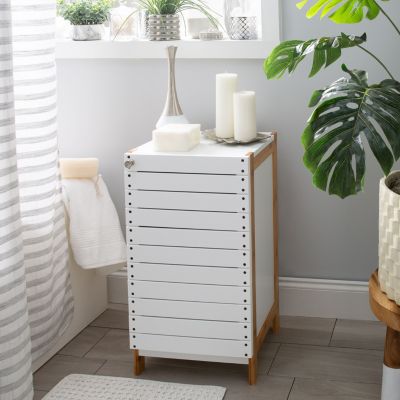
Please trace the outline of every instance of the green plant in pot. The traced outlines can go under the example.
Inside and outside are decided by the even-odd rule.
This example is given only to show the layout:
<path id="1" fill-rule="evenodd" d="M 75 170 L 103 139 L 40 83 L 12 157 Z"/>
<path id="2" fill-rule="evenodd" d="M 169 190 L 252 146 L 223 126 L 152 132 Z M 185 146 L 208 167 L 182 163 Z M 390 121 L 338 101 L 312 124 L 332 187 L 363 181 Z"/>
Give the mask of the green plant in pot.
<path id="1" fill-rule="evenodd" d="M 58 0 L 58 12 L 62 17 L 73 25 L 73 40 L 83 41 L 90 40 L 101 40 L 104 29 L 103 23 L 107 20 L 109 12 L 111 8 L 111 0 L 78 0 L 71 2 L 64 0 Z"/>
<path id="2" fill-rule="evenodd" d="M 138 0 L 137 2 L 140 8 L 145 11 L 147 15 L 146 22 L 147 37 L 151 40 L 155 40 L 159 41 L 164 40 L 180 40 L 180 14 L 186 10 L 194 10 L 198 11 L 208 18 L 211 23 L 211 25 L 217 28 L 219 24 L 210 7 L 202 0 Z"/>
<path id="3" fill-rule="evenodd" d="M 383 81 L 376 83 L 369 83 L 367 71 L 350 68 L 343 64 L 342 69 L 346 75 L 312 94 L 309 105 L 314 109 L 307 123 L 302 136 L 302 142 L 305 151 L 303 161 L 312 174 L 313 184 L 320 189 L 343 198 L 363 191 L 366 168 L 365 146 L 369 146 L 385 176 L 380 185 L 380 214 L 379 277 L 382 289 L 387 292 L 388 296 L 400 305 L 400 242 L 398 232 L 393 230 L 398 224 L 397 216 L 400 206 L 400 172 L 390 172 L 395 162 L 400 158 L 400 84 L 384 63 L 366 47 L 367 35 L 356 36 L 343 33 L 335 37 L 325 37 L 307 40 L 292 40 L 283 42 L 274 49 L 265 61 L 264 69 L 268 79 L 280 78 L 286 73 L 292 74 L 301 62 L 308 58 L 312 58 L 310 77 L 339 60 L 343 50 L 351 48 L 355 51 L 367 52 L 382 68 Z M 306 14 L 309 19 L 316 16 L 327 17 L 336 24 L 354 24 L 366 19 L 386 18 L 388 23 L 393 27 L 393 34 L 400 35 L 400 29 L 382 6 L 387 0 L 303 0 L 296 4 L 299 9 L 309 6 Z"/>

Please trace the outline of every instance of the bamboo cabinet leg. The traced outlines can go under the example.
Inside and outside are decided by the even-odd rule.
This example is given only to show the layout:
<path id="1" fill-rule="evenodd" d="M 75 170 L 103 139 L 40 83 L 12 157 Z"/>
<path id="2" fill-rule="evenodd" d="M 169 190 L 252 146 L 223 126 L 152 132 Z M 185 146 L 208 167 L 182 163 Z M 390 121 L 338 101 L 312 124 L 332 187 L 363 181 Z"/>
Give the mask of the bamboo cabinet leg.
<path id="1" fill-rule="evenodd" d="M 279 310 L 278 310 L 275 317 L 274 318 L 272 326 L 272 332 L 275 334 L 279 334 L 280 330 L 280 319 Z"/>
<path id="2" fill-rule="evenodd" d="M 137 376 L 143 373 L 145 368 L 145 357 L 139 355 L 139 350 L 133 350 L 134 360 L 134 375 Z"/>
<path id="3" fill-rule="evenodd" d="M 272 327 L 273 333 L 278 334 L 280 330 L 279 298 L 279 249 L 278 242 L 279 238 L 278 225 L 278 194 L 277 155 L 277 136 L 275 132 L 274 136 L 273 151 L 272 158 L 273 156 L 273 215 L 274 237 L 274 293 L 276 308 L 276 314 L 273 320 Z"/>
<path id="4" fill-rule="evenodd" d="M 257 355 L 254 355 L 250 360 L 249 358 L 248 367 L 248 381 L 249 385 L 255 385 L 257 381 Z"/>

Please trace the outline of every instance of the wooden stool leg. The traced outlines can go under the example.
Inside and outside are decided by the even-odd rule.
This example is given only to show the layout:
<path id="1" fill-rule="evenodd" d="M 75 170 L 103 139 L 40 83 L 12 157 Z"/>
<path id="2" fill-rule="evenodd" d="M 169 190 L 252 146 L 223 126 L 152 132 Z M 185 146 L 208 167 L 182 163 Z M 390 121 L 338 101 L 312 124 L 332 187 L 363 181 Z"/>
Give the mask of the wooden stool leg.
<path id="1" fill-rule="evenodd" d="M 387 329 L 385 346 L 384 359 L 384 363 L 387 367 L 395 369 L 400 369 L 400 333 L 388 327 Z"/>
<path id="2" fill-rule="evenodd" d="M 143 373 L 145 368 L 145 357 L 139 355 L 139 350 L 135 350 L 133 351 L 134 357 L 134 375 L 137 376 Z"/>
<path id="3" fill-rule="evenodd" d="M 382 387 L 382 400 L 400 400 L 400 333 L 388 327 L 387 329 L 385 346 Z"/>
<path id="4" fill-rule="evenodd" d="M 257 355 L 256 355 L 249 359 L 248 366 L 248 381 L 249 385 L 255 385 L 257 381 Z"/>

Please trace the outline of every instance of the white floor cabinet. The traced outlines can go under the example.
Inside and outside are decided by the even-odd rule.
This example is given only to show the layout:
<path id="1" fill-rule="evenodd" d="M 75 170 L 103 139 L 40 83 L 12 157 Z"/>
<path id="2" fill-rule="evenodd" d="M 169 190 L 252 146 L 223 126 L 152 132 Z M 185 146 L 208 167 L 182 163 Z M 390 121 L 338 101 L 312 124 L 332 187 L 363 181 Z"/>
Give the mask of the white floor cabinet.
<path id="1" fill-rule="evenodd" d="M 279 330 L 277 231 L 276 148 L 276 134 L 269 140 L 245 146 L 233 146 L 204 142 L 189 153 L 155 153 L 150 142 L 125 154 L 126 217 L 128 252 L 128 282 L 130 325 L 130 346 L 134 351 L 135 373 L 140 374 L 144 367 L 145 357 L 150 356 L 248 364 L 250 385 L 256 383 L 257 365 L 257 354 L 269 329 Z"/>

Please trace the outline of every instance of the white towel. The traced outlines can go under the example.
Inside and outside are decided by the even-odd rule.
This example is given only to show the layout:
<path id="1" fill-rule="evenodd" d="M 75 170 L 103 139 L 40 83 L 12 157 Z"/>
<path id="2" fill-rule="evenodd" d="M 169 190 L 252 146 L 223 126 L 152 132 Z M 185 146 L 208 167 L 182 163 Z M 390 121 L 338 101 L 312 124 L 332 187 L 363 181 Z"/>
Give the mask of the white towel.
<path id="1" fill-rule="evenodd" d="M 109 266 L 124 263 L 126 262 L 126 246 L 117 213 L 106 186 L 100 174 L 97 178 L 89 179 L 62 179 L 64 203 L 69 217 L 69 233 L 70 243 L 75 260 L 78 265 L 85 269 L 90 269 Z"/>

